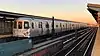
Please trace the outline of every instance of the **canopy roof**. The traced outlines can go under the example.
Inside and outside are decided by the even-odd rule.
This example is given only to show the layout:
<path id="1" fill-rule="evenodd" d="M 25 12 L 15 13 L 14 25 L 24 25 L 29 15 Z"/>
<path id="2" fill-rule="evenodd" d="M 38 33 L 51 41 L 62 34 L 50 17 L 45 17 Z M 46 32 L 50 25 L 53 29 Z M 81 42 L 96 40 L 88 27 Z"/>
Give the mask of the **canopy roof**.
<path id="1" fill-rule="evenodd" d="M 87 8 L 89 12 L 90 12 L 97 22 L 99 22 L 97 20 L 98 16 L 98 12 L 100 12 L 100 4 L 92 4 L 88 3 L 87 6 L 89 8 Z"/>

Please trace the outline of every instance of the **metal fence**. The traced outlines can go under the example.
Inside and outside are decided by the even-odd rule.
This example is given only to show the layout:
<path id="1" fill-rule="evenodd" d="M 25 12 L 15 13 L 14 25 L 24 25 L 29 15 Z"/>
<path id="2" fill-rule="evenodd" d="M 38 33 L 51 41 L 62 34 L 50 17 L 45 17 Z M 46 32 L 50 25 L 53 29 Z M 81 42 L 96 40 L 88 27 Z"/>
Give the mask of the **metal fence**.
<path id="1" fill-rule="evenodd" d="M 0 20 L 0 34 L 11 34 L 12 32 L 13 26 L 13 22 L 12 21 Z"/>

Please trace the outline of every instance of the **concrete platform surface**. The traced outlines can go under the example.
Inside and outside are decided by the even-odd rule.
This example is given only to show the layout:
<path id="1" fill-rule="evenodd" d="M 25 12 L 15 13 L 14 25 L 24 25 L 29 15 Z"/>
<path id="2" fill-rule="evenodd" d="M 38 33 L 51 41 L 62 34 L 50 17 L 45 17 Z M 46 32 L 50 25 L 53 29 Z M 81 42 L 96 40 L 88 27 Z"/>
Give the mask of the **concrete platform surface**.
<path id="1" fill-rule="evenodd" d="M 100 28 L 98 28 L 98 29 L 95 41 L 92 52 L 91 56 L 100 56 Z"/>
<path id="2" fill-rule="evenodd" d="M 9 35 L 0 35 L 0 38 L 9 37 L 13 35 L 11 34 L 7 34 Z"/>

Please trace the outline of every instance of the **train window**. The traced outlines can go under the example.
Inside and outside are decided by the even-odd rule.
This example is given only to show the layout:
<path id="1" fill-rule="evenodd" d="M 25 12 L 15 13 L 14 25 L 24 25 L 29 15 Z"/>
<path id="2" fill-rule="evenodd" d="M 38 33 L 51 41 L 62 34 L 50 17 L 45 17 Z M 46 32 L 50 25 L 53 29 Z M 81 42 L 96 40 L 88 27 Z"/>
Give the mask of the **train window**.
<path id="1" fill-rule="evenodd" d="M 34 23 L 32 21 L 32 28 L 34 28 Z"/>
<path id="2" fill-rule="evenodd" d="M 24 29 L 28 29 L 29 27 L 29 22 L 24 22 Z"/>
<path id="3" fill-rule="evenodd" d="M 18 29 L 22 29 L 22 22 L 18 22 Z"/>
<path id="4" fill-rule="evenodd" d="M 14 28 L 17 28 L 17 23 L 18 22 L 14 21 Z"/>
<path id="5" fill-rule="evenodd" d="M 49 28 L 49 25 L 47 21 L 46 26 L 46 28 Z"/>
<path id="6" fill-rule="evenodd" d="M 58 25 L 55 26 L 58 27 Z"/>

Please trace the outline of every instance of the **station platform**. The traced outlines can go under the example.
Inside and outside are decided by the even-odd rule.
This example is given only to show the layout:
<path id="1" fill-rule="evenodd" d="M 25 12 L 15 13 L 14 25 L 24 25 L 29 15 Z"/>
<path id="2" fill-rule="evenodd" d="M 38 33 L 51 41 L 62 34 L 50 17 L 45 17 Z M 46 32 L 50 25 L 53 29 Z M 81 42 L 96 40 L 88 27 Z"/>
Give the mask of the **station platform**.
<path id="1" fill-rule="evenodd" d="M 5 35 L 0 35 L 0 38 L 3 38 L 12 36 L 12 34 L 9 34 Z"/>
<path id="2" fill-rule="evenodd" d="M 91 56 L 100 56 L 100 28 L 98 28 L 98 29 L 95 41 L 92 52 Z"/>

